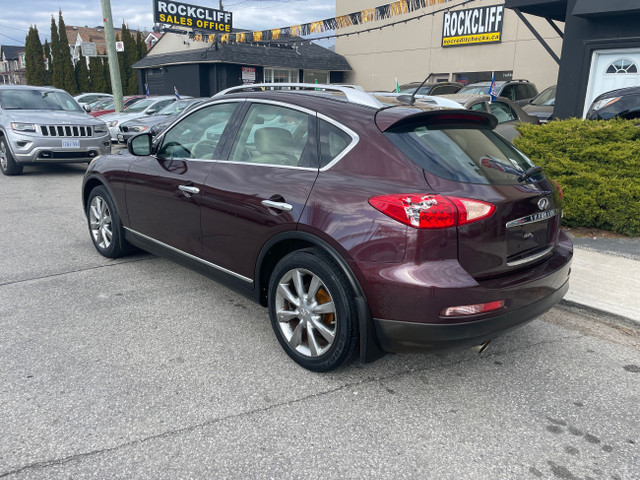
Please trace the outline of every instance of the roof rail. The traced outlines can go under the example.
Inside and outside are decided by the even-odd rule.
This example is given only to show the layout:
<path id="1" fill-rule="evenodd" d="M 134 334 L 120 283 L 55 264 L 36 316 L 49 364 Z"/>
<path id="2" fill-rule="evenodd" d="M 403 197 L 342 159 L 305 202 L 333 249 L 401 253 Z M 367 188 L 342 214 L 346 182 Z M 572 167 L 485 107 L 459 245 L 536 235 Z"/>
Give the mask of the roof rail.
<path id="1" fill-rule="evenodd" d="M 272 90 L 284 88 L 299 90 L 324 91 L 331 91 L 343 93 L 349 102 L 371 107 L 378 109 L 383 107 L 384 105 L 372 96 L 361 90 L 360 86 L 321 84 L 299 83 L 261 83 L 259 84 L 250 84 L 228 88 L 220 92 L 212 97 L 215 98 L 229 94 L 243 91 L 259 89 Z"/>

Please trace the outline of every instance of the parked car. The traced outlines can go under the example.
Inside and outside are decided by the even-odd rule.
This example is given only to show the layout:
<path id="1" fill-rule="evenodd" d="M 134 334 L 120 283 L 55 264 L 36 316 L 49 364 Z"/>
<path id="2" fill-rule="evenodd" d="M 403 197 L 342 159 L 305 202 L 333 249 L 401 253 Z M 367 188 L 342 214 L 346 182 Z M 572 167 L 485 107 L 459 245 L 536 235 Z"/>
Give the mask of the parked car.
<path id="1" fill-rule="evenodd" d="M 96 117 L 105 115 L 111 113 L 115 113 L 115 108 L 113 100 L 109 99 L 94 105 L 89 113 L 92 116 Z M 136 95 L 132 96 L 127 96 L 123 97 L 123 106 L 125 110 L 134 103 L 147 97 L 143 95 Z"/>
<path id="2" fill-rule="evenodd" d="M 498 122 L 494 130 L 511 142 L 520 135 L 515 127 L 520 123 L 524 123 L 539 124 L 538 117 L 528 114 L 515 103 L 508 99 L 503 97 L 498 97 L 492 102 L 490 95 L 478 95 L 462 94 L 457 94 L 440 96 L 443 98 L 455 101 L 468 110 L 487 112 L 495 116 Z"/>
<path id="3" fill-rule="evenodd" d="M 154 135 L 175 120 L 178 116 L 203 102 L 209 98 L 194 98 L 192 99 L 181 99 L 174 102 L 170 103 L 156 113 L 155 114 L 137 118 L 123 122 L 119 126 L 118 141 L 125 144 L 130 138 L 142 132 L 148 131 Z"/>
<path id="4" fill-rule="evenodd" d="M 497 96 L 505 97 L 521 106 L 526 105 L 530 100 L 539 94 L 535 85 L 527 80 L 513 80 L 509 81 L 495 81 Z M 463 94 L 471 94 L 478 95 L 490 93 L 491 81 L 473 83 L 465 86 L 456 93 Z"/>
<path id="5" fill-rule="evenodd" d="M 407 84 L 401 85 L 398 93 L 405 94 L 412 94 L 420 87 L 417 94 L 424 95 L 437 95 L 452 94 L 458 92 L 463 86 L 463 84 L 455 82 L 425 83 L 421 88 L 420 86 L 422 82 L 415 82 Z"/>
<path id="6" fill-rule="evenodd" d="M 112 259 L 126 254 L 132 245 L 168 257 L 221 281 L 267 307 L 276 337 L 287 354 L 304 368 L 324 372 L 340 366 L 357 351 L 365 362 L 388 352 L 409 352 L 467 347 L 481 344 L 546 312 L 567 292 L 573 244 L 560 229 L 561 194 L 531 161 L 495 132 L 496 117 L 481 111 L 414 105 L 385 106 L 369 94 L 346 87 L 312 84 L 304 90 L 246 92 L 243 87 L 230 88 L 192 110 L 155 138 L 146 132 L 130 139 L 126 155 L 100 157 L 89 165 L 81 189 L 91 240 L 99 253 Z"/>
<path id="7" fill-rule="evenodd" d="M 625 119 L 631 119 L 640 118 L 640 86 L 618 89 L 604 93 L 597 97 L 592 103 L 586 115 L 587 119 L 597 120 L 599 119 L 606 120 L 617 117 Z"/>
<path id="8" fill-rule="evenodd" d="M 101 118 L 107 123 L 111 136 L 112 143 L 118 143 L 119 124 L 125 121 L 134 119 L 148 115 L 153 115 L 169 104 L 177 100 L 176 96 L 172 95 L 170 96 L 161 96 L 145 98 L 137 101 L 132 105 L 129 106 L 119 113 L 115 112 L 105 115 Z"/>
<path id="9" fill-rule="evenodd" d="M 537 116 L 542 124 L 552 120 L 553 112 L 555 103 L 556 89 L 555 85 L 544 90 L 537 96 L 533 99 L 529 101 L 528 105 L 523 106 L 523 110 L 528 114 Z"/>
<path id="10" fill-rule="evenodd" d="M 104 93 L 84 93 L 76 96 L 74 98 L 82 108 L 85 105 L 90 105 L 100 100 L 112 99 L 113 97 L 112 95 Z"/>
<path id="11" fill-rule="evenodd" d="M 110 151 L 110 145 L 107 128 L 104 122 L 90 117 L 67 92 L 51 87 L 42 87 L 7 85 L 0 85 L 0 169 L 4 175 L 18 175 L 22 173 L 24 165 L 38 163 L 61 163 L 88 162 L 94 158 Z"/>

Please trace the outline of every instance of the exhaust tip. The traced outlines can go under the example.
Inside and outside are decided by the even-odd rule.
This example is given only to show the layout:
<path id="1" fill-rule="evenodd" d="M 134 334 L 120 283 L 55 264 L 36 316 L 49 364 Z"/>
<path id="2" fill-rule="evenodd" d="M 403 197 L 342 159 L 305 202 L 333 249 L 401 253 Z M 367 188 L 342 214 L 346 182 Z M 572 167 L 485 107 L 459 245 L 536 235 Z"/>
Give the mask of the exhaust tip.
<path id="1" fill-rule="evenodd" d="M 483 353 L 488 347 L 491 341 L 492 340 L 489 340 L 479 345 L 472 347 L 472 350 L 478 353 L 479 354 Z"/>

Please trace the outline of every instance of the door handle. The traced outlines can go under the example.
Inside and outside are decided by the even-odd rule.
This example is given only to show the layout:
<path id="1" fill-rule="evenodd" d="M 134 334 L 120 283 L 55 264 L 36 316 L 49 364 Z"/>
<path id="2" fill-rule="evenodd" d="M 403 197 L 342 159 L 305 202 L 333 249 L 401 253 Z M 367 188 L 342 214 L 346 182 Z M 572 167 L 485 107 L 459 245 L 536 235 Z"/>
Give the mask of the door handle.
<path id="1" fill-rule="evenodd" d="M 279 202 L 268 200 L 264 200 L 260 203 L 265 206 L 267 207 L 276 209 L 288 212 L 292 210 L 294 208 L 291 204 L 283 202 Z"/>
<path id="2" fill-rule="evenodd" d="M 200 191 L 200 189 L 196 187 L 192 186 L 183 185 L 179 185 L 178 187 L 181 191 L 192 194 L 198 194 Z"/>

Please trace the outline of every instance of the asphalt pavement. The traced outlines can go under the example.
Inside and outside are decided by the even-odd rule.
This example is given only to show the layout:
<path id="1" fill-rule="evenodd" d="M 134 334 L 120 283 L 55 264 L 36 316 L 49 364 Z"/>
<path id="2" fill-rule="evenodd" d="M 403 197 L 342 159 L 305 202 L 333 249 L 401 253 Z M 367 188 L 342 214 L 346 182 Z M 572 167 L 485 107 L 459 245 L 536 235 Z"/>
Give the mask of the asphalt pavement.
<path id="1" fill-rule="evenodd" d="M 342 478 L 472 480 L 557 479 L 637 480 L 640 469 L 640 341 L 636 330 L 631 333 L 601 321 L 603 305 L 558 306 L 521 328 L 495 339 L 481 356 L 469 350 L 435 355 L 388 355 L 371 364 L 354 363 L 327 375 L 302 370 L 284 353 L 273 334 L 266 310 L 215 282 L 164 259 L 142 254 L 111 261 L 97 254 L 91 243 L 80 201 L 81 165 L 26 168 L 22 177 L 0 177 L 0 479 L 225 479 Z M 613 304 L 632 305 L 635 260 L 626 252 L 599 252 L 577 240 L 571 294 L 585 293 L 596 282 L 598 296 L 609 299 L 614 288 L 621 296 Z M 612 318 L 627 322 L 633 314 Z"/>

